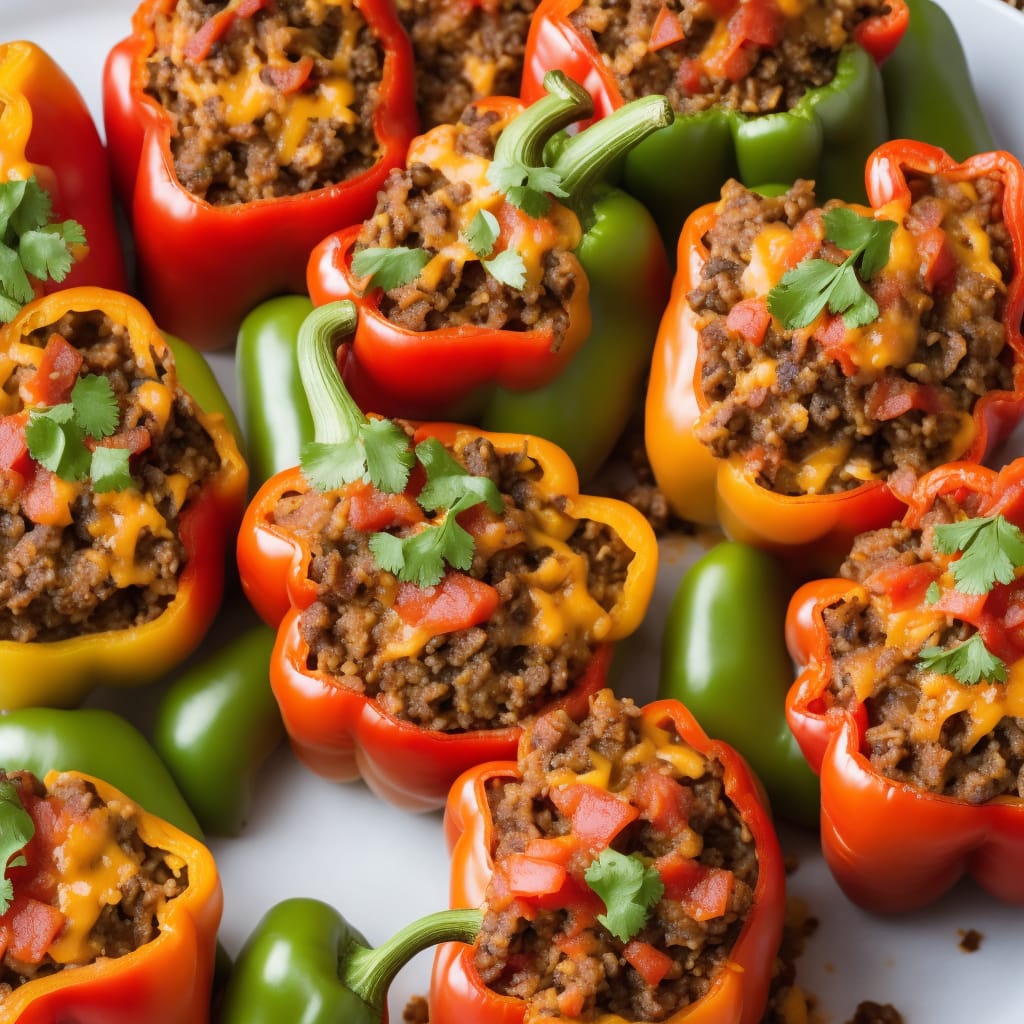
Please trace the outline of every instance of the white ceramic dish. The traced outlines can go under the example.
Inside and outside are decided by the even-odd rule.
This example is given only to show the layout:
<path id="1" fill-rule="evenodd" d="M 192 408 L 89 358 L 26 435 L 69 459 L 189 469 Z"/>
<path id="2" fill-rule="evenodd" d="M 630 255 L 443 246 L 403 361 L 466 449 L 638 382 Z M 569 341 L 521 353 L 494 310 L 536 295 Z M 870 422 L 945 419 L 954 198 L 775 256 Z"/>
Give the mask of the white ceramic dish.
<path id="1" fill-rule="evenodd" d="M 221 938 L 233 954 L 269 905 L 292 895 L 316 896 L 336 906 L 376 945 L 415 917 L 446 906 L 448 863 L 439 814 L 412 817 L 377 800 L 361 784 L 334 787 L 304 770 L 284 748 L 263 771 L 252 818 L 242 838 L 211 842 L 224 880 L 225 907 Z M 782 829 L 783 847 L 800 859 L 790 890 L 803 899 L 821 924 L 797 965 L 799 982 L 819 1000 L 816 1024 L 838 1024 L 849 1019 L 861 999 L 893 1003 L 908 1024 L 958 1024 L 965 1020 L 1015 1024 L 1024 1019 L 1024 911 L 997 905 L 970 883 L 963 883 L 933 908 L 897 919 L 872 918 L 849 904 L 832 881 L 811 837 Z M 46 48 L 68 71 L 99 118 L 102 62 L 110 46 L 127 33 L 135 0 L 0 0 L 0 39 L 27 38 Z M 998 0 L 942 0 L 961 34 L 978 90 L 999 144 L 1024 158 L 1024 123 L 1017 98 L 1022 95 L 1021 55 L 1024 51 L 1024 16 Z M 631 645 L 631 670 L 618 687 L 644 702 L 654 696 L 661 618 L 681 573 L 700 550 L 693 542 L 666 545 L 666 559 L 651 615 Z M 391 992 L 391 1019 L 398 1022 L 409 995 L 426 993 L 430 956 L 423 953 L 401 973 Z M 119 709 L 146 727 L 153 696 L 99 690 L 90 702 Z M 220 353 L 210 360 L 230 392 L 234 381 L 230 354 Z M 959 947 L 961 936 L 971 928 L 981 934 L 980 949 L 968 954 Z M 1015 438 L 1009 453 L 1024 451 Z"/>

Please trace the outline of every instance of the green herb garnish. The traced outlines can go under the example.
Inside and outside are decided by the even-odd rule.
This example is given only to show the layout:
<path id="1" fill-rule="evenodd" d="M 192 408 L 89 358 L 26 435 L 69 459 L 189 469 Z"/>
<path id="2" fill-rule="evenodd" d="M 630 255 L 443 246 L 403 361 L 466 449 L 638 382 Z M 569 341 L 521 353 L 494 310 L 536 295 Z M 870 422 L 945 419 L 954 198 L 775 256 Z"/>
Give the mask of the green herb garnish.
<path id="1" fill-rule="evenodd" d="M 496 217 L 488 211 L 480 210 L 475 216 L 463 236 L 467 244 L 478 257 L 485 271 L 502 283 L 520 291 L 525 286 L 526 276 L 525 265 L 521 255 L 514 250 L 506 249 L 491 257 L 500 232 L 499 224 Z"/>
<path id="2" fill-rule="evenodd" d="M 952 675 L 961 683 L 972 685 L 982 681 L 995 682 L 1005 682 L 1008 676 L 1007 664 L 987 649 L 980 634 L 975 632 L 967 641 L 952 648 L 926 647 L 920 651 L 918 660 L 921 667 L 935 672 Z"/>
<path id="3" fill-rule="evenodd" d="M 839 265 L 823 259 L 809 259 L 787 272 L 768 295 L 768 310 L 787 329 L 795 329 L 809 325 L 827 305 L 832 314 L 842 314 L 845 325 L 850 328 L 866 325 L 879 317 L 878 306 L 862 285 L 888 262 L 891 237 L 897 225 L 894 221 L 862 216 L 847 207 L 839 207 L 825 212 L 826 239 L 849 252 L 849 256 Z"/>
<path id="4" fill-rule="evenodd" d="M 352 272 L 360 277 L 369 277 L 367 288 L 381 287 L 385 292 L 400 287 L 415 280 L 432 257 L 425 249 L 399 246 L 391 248 L 379 247 L 371 247 L 360 250 L 353 255 L 351 263 Z"/>
<path id="5" fill-rule="evenodd" d="M 74 261 L 73 246 L 85 244 L 85 233 L 81 225 L 73 219 L 51 224 L 52 206 L 48 193 L 41 188 L 34 176 L 27 179 L 10 180 L 0 183 L 0 322 L 8 322 L 14 318 L 23 305 L 35 298 L 30 276 L 40 281 L 51 280 L 59 283 L 66 277 Z"/>
<path id="6" fill-rule="evenodd" d="M 13 899 L 13 884 L 6 874 L 8 868 L 27 865 L 26 858 L 20 853 L 35 834 L 35 826 L 33 820 L 22 805 L 17 787 L 9 781 L 5 780 L 0 783 L 0 859 L 4 863 L 3 876 L 0 880 L 0 914 L 6 913 Z"/>
<path id="7" fill-rule="evenodd" d="M 552 196 L 563 198 L 569 194 L 561 185 L 561 177 L 557 172 L 547 166 L 531 167 L 517 161 L 504 161 L 499 159 L 492 162 L 488 168 L 487 175 L 488 181 L 502 192 L 510 203 L 536 219 L 543 216 L 549 211 Z"/>
<path id="8" fill-rule="evenodd" d="M 661 898 L 664 892 L 664 885 L 658 871 L 634 855 L 625 855 L 607 847 L 588 867 L 584 876 L 588 886 L 605 902 L 606 912 L 596 919 L 621 941 L 627 942 L 640 931 L 646 920 L 648 912 Z"/>
<path id="9" fill-rule="evenodd" d="M 962 553 L 951 565 L 956 589 L 965 594 L 987 594 L 996 583 L 1008 584 L 1015 578 L 1015 570 L 1024 566 L 1024 535 L 1020 528 L 1001 515 L 980 517 L 935 526 L 933 544 L 937 550 L 945 554 Z"/>

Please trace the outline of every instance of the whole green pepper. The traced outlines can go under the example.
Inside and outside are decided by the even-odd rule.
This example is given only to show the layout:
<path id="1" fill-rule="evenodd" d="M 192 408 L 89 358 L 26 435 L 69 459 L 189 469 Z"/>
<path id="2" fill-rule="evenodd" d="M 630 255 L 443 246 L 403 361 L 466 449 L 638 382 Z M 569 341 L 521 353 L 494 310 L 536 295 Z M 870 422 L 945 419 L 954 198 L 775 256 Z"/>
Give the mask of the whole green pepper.
<path id="1" fill-rule="evenodd" d="M 154 728 L 154 744 L 205 831 L 218 836 L 238 836 L 244 825 L 250 801 L 251 784 L 258 769 L 283 740 L 284 732 L 278 708 L 269 683 L 269 662 L 275 639 L 275 632 L 262 624 L 249 628 L 174 680 L 165 692 L 158 707 Z"/>
<path id="2" fill-rule="evenodd" d="M 167 821 L 196 838 L 202 838 L 202 829 L 167 768 L 142 733 L 125 719 L 110 710 L 89 708 L 76 709 L 22 708 L 0 716 L 0 765 L 9 770 L 25 769 L 42 778 L 50 771 L 75 770 L 94 776 L 116 787 L 150 813 Z"/>
<path id="3" fill-rule="evenodd" d="M 220 1024 L 280 1024 L 293 1021 L 303 1024 L 379 1024 L 385 1018 L 387 990 L 396 973 L 417 953 L 442 941 L 474 941 L 483 918 L 478 910 L 444 910 L 414 922 L 376 950 L 329 904 L 310 898 L 290 898 L 271 907 L 257 925 L 239 953 L 224 996 Z"/>
<path id="4" fill-rule="evenodd" d="M 695 562 L 684 576 L 671 603 L 663 636 L 659 696 L 681 700 L 695 716 L 707 733 L 736 747 L 763 781 L 777 815 L 808 827 L 817 825 L 820 804 L 818 779 L 808 766 L 785 720 L 785 697 L 795 675 L 785 642 L 785 619 L 789 590 L 780 564 L 770 553 L 739 542 L 721 542 Z"/>
<path id="5" fill-rule="evenodd" d="M 298 465 L 301 445 L 314 437 L 312 419 L 298 372 L 295 350 L 299 326 L 314 306 L 308 296 L 282 295 L 261 303 L 245 317 L 238 332 L 235 359 L 238 399 L 253 490 L 277 472 Z"/>
<path id="6" fill-rule="evenodd" d="M 902 40 L 882 68 L 891 137 L 908 138 L 940 146 L 959 162 L 976 153 L 987 152 L 997 148 L 974 87 L 961 41 L 947 12 L 932 0 L 906 0 L 910 13 L 909 26 Z"/>

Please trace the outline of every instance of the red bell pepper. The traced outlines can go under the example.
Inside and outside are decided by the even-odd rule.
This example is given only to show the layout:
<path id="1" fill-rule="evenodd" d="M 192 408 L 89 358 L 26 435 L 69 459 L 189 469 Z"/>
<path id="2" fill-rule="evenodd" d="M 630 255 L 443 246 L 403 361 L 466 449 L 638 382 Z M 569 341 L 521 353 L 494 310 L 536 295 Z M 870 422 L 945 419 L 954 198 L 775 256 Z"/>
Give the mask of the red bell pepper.
<path id="1" fill-rule="evenodd" d="M 131 216 L 143 291 L 149 308 L 161 326 L 203 350 L 231 345 L 244 315 L 261 301 L 281 292 L 304 292 L 307 255 L 326 232 L 360 221 L 372 211 L 377 193 L 390 170 L 402 162 L 407 145 L 417 130 L 411 47 L 393 6 L 382 0 L 363 0 L 358 7 L 382 53 L 381 79 L 372 125 L 379 147 L 372 167 L 341 182 L 304 192 L 220 206 L 197 197 L 181 183 L 171 151 L 173 124 L 170 114 L 146 90 L 149 74 L 147 64 L 156 47 L 155 21 L 171 12 L 167 0 L 143 0 L 132 17 L 132 34 L 113 48 L 106 61 L 103 84 L 104 116 L 118 195 Z M 221 33 L 228 33 L 238 18 L 261 18 L 268 4 L 244 3 L 231 8 L 229 21 L 207 21 L 214 25 L 193 49 L 192 59 L 202 59 L 207 43 L 215 52 Z M 298 82 L 279 82 L 279 90 L 294 93 Z"/>
<path id="2" fill-rule="evenodd" d="M 703 757 L 719 762 L 724 768 L 724 791 L 753 837 L 758 861 L 758 873 L 750 911 L 726 960 L 705 995 L 665 1018 L 668 1024 L 753 1024 L 761 1020 L 768 994 L 773 962 L 781 938 L 785 898 L 785 881 L 780 848 L 758 784 L 743 758 L 730 745 L 708 738 L 688 710 L 677 701 L 660 700 L 642 709 L 643 721 L 678 738 Z M 505 858 L 494 860 L 498 827 L 491 814 L 491 788 L 522 779 L 521 762 L 483 764 L 464 773 L 453 786 L 446 803 L 444 825 L 451 856 L 450 901 L 452 908 L 484 907 L 496 873 L 506 873 Z M 497 993 L 486 985 L 474 965 L 475 946 L 455 942 L 442 944 L 436 951 L 430 990 L 430 1018 L 433 1024 L 454 1024 L 471 1020 L 478 1024 L 524 1024 L 526 1001 Z M 681 869 L 662 858 L 654 862 L 670 899 L 688 899 L 686 913 L 713 916 L 728 896 L 718 877 L 732 873 L 708 868 L 682 856 L 692 873 L 685 893 Z M 567 909 L 578 904 L 576 942 L 586 949 L 586 922 L 594 919 L 583 907 L 600 913 L 602 903 L 585 885 L 563 888 L 556 902 L 535 894 L 524 897 L 529 905 Z M 653 985 L 664 968 L 663 951 L 632 940 L 623 951 L 632 966 Z M 628 1024 L 622 1016 L 600 1016 L 611 1024 Z M 519 753 L 521 759 L 528 750 L 528 736 L 524 734 Z M 557 855 L 538 847 L 539 854 L 556 862 Z M 529 842 L 526 854 L 537 844 L 558 842 L 544 839 Z M 560 947 L 571 956 L 572 938 Z M 503 883 L 490 891 L 498 896 Z"/>
<path id="3" fill-rule="evenodd" d="M 115 217 L 110 172 L 104 147 L 86 103 L 72 81 L 48 54 L 31 42 L 17 41 L 0 45 L 0 180 L 35 178 L 51 198 L 55 220 L 75 219 L 85 230 L 87 248 L 60 284 L 46 282 L 44 292 L 80 285 L 93 285 L 124 291 L 126 287 L 124 259 Z"/>
<path id="4" fill-rule="evenodd" d="M 1020 583 L 998 584 L 982 595 L 960 594 L 949 582 L 952 555 L 933 555 L 931 560 L 915 561 L 906 553 L 862 579 L 830 578 L 805 583 L 792 597 L 786 620 L 787 644 L 800 672 L 787 697 L 787 720 L 810 766 L 821 776 L 821 844 L 825 860 L 845 893 L 860 906 L 883 914 L 914 910 L 936 900 L 965 874 L 1000 900 L 1024 905 L 1024 878 L 1019 870 L 1024 848 L 1024 800 L 1011 793 L 976 804 L 916 783 L 913 778 L 890 777 L 872 762 L 866 732 L 876 721 L 868 699 L 885 680 L 865 646 L 863 671 L 856 671 L 854 699 L 840 704 L 834 692 L 837 656 L 825 618 L 827 611 L 851 603 L 876 608 L 894 656 L 920 647 L 950 623 L 980 634 L 991 651 L 1007 659 L 1009 679 L 969 682 L 922 670 L 917 685 L 929 687 L 930 703 L 919 708 L 920 729 L 936 735 L 949 715 L 959 717 L 958 732 L 969 733 L 968 750 L 976 750 L 1003 714 L 1019 719 L 1024 703 L 1020 672 L 1024 648 L 1014 633 L 1021 619 L 1015 608 Z M 940 467 L 923 476 L 909 497 L 902 524 L 916 537 L 936 521 L 934 511 L 944 509 L 940 522 L 1001 515 L 1016 526 L 1024 525 L 1024 460 L 1019 459 L 997 471 L 961 461 Z M 905 661 L 900 671 L 911 676 Z"/>

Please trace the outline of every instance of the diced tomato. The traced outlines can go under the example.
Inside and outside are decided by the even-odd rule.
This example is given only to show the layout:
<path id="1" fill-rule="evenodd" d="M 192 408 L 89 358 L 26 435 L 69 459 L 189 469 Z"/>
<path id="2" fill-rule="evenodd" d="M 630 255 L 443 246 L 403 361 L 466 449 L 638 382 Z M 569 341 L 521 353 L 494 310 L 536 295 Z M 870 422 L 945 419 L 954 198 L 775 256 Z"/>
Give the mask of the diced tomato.
<path id="1" fill-rule="evenodd" d="M 921 257 L 922 275 L 927 286 L 934 291 L 948 290 L 952 285 L 957 266 L 957 262 L 945 230 L 940 227 L 933 227 L 916 236 L 916 244 Z"/>
<path id="2" fill-rule="evenodd" d="M 37 964 L 41 962 L 49 948 L 64 926 L 65 918 L 58 908 L 31 898 L 16 896 L 10 913 L 10 934 L 8 950 L 16 958 L 27 963 Z"/>
<path id="3" fill-rule="evenodd" d="M 939 598 L 931 607 L 936 611 L 945 613 L 966 622 L 977 624 L 981 620 L 987 599 L 990 595 L 984 594 L 966 594 L 954 588 L 945 588 Z"/>
<path id="4" fill-rule="evenodd" d="M 345 492 L 349 500 L 348 523 L 354 529 L 361 532 L 376 532 L 392 527 L 411 525 L 423 521 L 424 515 L 414 498 L 407 493 L 391 494 L 382 492 L 362 480 L 346 486 Z"/>
<path id="5" fill-rule="evenodd" d="M 651 767 L 635 775 L 629 789 L 630 801 L 639 808 L 640 816 L 651 823 L 657 831 L 670 836 L 688 824 L 693 798 L 691 789 L 681 785 L 671 776 L 659 771 L 657 767 Z"/>
<path id="6" fill-rule="evenodd" d="M 878 379 L 868 390 L 866 397 L 866 411 L 871 418 L 881 422 L 895 419 L 914 409 L 931 413 L 946 411 L 949 407 L 949 400 L 931 384 L 924 384 L 891 374 L 886 374 Z"/>
<path id="7" fill-rule="evenodd" d="M 268 67 L 265 73 L 271 85 L 279 92 L 286 95 L 297 92 L 305 86 L 315 65 L 313 58 L 307 55 L 283 67 Z"/>
<path id="8" fill-rule="evenodd" d="M 560 936 L 554 940 L 555 946 L 566 956 L 576 959 L 581 959 L 600 954 L 601 948 L 596 935 L 593 930 L 585 930 L 571 936 Z"/>
<path id="9" fill-rule="evenodd" d="M 653 25 L 648 43 L 648 51 L 655 52 L 682 40 L 685 36 L 678 13 L 669 9 L 664 3 L 659 10 Z"/>
<path id="10" fill-rule="evenodd" d="M 522 897 L 528 897 L 558 893 L 565 884 L 567 873 L 565 867 L 547 860 L 523 854 L 512 853 L 502 859 L 498 866 L 507 876 L 510 893 Z"/>
<path id="11" fill-rule="evenodd" d="M 429 629 L 438 634 L 469 628 L 489 619 L 497 609 L 500 599 L 497 590 L 490 585 L 460 572 L 451 571 L 446 574 L 436 586 L 422 588 L 412 583 L 402 583 L 399 587 L 394 609 L 405 622 L 412 626 Z"/>
<path id="12" fill-rule="evenodd" d="M 705 73 L 703 65 L 698 59 L 690 58 L 684 58 L 680 63 L 676 75 L 676 79 L 679 87 L 686 95 L 690 96 L 698 94 L 705 90 Z"/>
<path id="13" fill-rule="evenodd" d="M 936 581 L 940 573 L 939 567 L 931 562 L 920 562 L 909 565 L 896 563 L 884 566 L 871 573 L 864 581 L 865 587 L 872 593 L 887 595 L 893 610 L 898 611 L 921 605 L 932 582 Z"/>
<path id="14" fill-rule="evenodd" d="M 226 8 L 212 15 L 190 38 L 183 48 L 184 55 L 189 61 L 200 62 L 208 57 L 214 45 L 220 41 L 238 18 L 247 18 L 268 6 L 271 0 L 241 0 L 235 6 Z"/>
<path id="15" fill-rule="evenodd" d="M 824 222 L 821 210 L 812 210 L 802 218 L 794 228 L 783 255 L 782 264 L 785 270 L 791 270 L 816 253 L 821 246 L 824 238 Z"/>
<path id="16" fill-rule="evenodd" d="M 848 376 L 854 376 L 857 371 L 857 366 L 853 361 L 847 344 L 848 332 L 841 314 L 831 314 L 826 311 L 823 316 L 822 322 L 814 332 L 813 336 L 828 355 L 838 363 L 843 373 Z"/>
<path id="17" fill-rule="evenodd" d="M 84 360 L 80 351 L 56 332 L 49 336 L 37 371 L 22 385 L 22 397 L 27 405 L 53 406 L 68 401 Z"/>
<path id="18" fill-rule="evenodd" d="M 909 8 L 903 0 L 890 0 L 886 13 L 872 16 L 864 19 L 853 30 L 854 40 L 871 54 L 877 64 L 882 64 L 894 51 L 902 38 L 909 23 Z"/>
<path id="19" fill-rule="evenodd" d="M 680 903 L 686 913 L 696 921 L 703 921 L 722 916 L 728 908 L 735 881 L 733 873 L 725 869 L 707 866 L 676 853 L 669 853 L 657 859 L 654 864 L 664 883 L 666 897 Z"/>
<path id="20" fill-rule="evenodd" d="M 772 48 L 780 41 L 783 22 L 783 16 L 772 0 L 746 0 L 737 7 L 729 18 L 727 43 L 704 58 L 705 67 L 712 75 L 735 82 L 740 80 L 750 73 L 759 58 L 761 48 Z"/>
<path id="21" fill-rule="evenodd" d="M 16 414 L 0 417 L 0 469 L 9 469 L 14 470 L 23 476 L 29 472 L 32 462 L 28 452 L 25 430 L 28 414 L 24 412 Z"/>
<path id="22" fill-rule="evenodd" d="M 740 300 L 732 307 L 726 317 L 726 328 L 754 346 L 760 346 L 764 340 L 771 318 L 767 306 L 767 299 L 763 296 Z"/>
<path id="23" fill-rule="evenodd" d="M 579 985 L 571 983 L 557 996 L 556 1001 L 560 1015 L 564 1018 L 571 1020 L 578 1019 L 582 1014 L 585 1006 L 586 1000 L 583 990 Z"/>
<path id="24" fill-rule="evenodd" d="M 126 449 L 133 455 L 150 448 L 152 441 L 152 436 L 149 430 L 143 427 L 135 427 L 104 438 L 101 442 L 92 444 L 92 448 L 100 446 L 122 449 Z"/>
<path id="25" fill-rule="evenodd" d="M 633 938 L 626 946 L 623 951 L 623 957 L 640 975 L 646 984 L 652 987 L 657 986 L 665 977 L 672 968 L 674 961 L 670 956 L 648 943 Z"/>
<path id="26" fill-rule="evenodd" d="M 579 783 L 552 788 L 550 796 L 557 809 L 570 820 L 572 830 L 583 845 L 591 849 L 601 849 L 607 846 L 626 826 L 639 817 L 638 809 L 625 800 L 606 790 L 587 784 Z"/>
<path id="27" fill-rule="evenodd" d="M 977 626 L 986 646 L 994 654 L 1008 664 L 1024 658 L 1024 580 L 1016 580 L 1009 584 L 997 584 L 989 594 Z"/>
<path id="28" fill-rule="evenodd" d="M 525 850 L 527 856 L 546 860 L 556 864 L 567 865 L 571 859 L 573 854 L 579 847 L 578 839 L 570 834 L 570 835 L 549 838 L 545 837 L 538 837 L 528 841 Z"/>
<path id="29" fill-rule="evenodd" d="M 33 522 L 39 525 L 65 526 L 70 524 L 72 520 L 68 503 L 60 494 L 58 478 L 53 473 L 41 466 L 33 465 L 32 470 L 25 478 L 25 485 L 20 495 L 21 511 Z"/>

